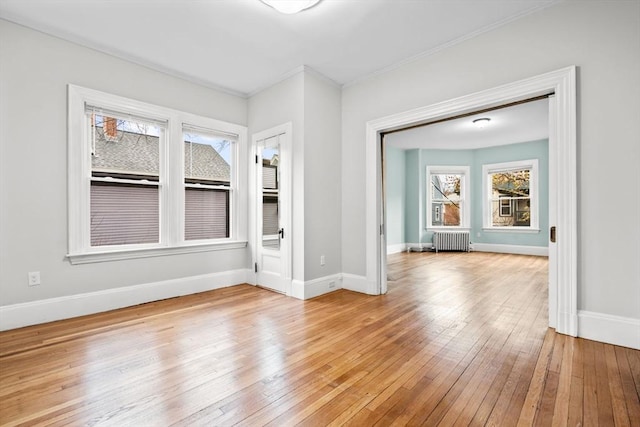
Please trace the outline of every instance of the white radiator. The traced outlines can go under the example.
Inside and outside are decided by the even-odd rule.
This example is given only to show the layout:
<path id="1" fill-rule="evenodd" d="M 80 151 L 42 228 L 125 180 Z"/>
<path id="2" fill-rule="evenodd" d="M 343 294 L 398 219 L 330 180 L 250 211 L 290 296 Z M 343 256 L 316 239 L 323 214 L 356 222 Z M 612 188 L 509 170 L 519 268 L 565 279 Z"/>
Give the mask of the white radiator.
<path id="1" fill-rule="evenodd" d="M 433 246 L 436 252 L 441 250 L 458 251 L 463 251 L 470 252 L 470 232 L 448 231 L 441 232 L 439 231 L 433 233 Z"/>

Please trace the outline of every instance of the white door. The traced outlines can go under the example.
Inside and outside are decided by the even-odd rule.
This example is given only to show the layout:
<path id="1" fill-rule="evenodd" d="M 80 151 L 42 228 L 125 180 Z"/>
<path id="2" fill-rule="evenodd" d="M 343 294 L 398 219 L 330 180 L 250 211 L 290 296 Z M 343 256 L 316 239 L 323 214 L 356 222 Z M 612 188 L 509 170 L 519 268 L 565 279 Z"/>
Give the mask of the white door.
<path id="1" fill-rule="evenodd" d="M 255 261 L 256 285 L 289 295 L 291 291 L 291 166 L 290 144 L 291 125 L 287 124 L 254 135 L 253 139 L 255 150 L 255 203 L 256 209 L 254 217 L 256 234 L 255 239 Z"/>

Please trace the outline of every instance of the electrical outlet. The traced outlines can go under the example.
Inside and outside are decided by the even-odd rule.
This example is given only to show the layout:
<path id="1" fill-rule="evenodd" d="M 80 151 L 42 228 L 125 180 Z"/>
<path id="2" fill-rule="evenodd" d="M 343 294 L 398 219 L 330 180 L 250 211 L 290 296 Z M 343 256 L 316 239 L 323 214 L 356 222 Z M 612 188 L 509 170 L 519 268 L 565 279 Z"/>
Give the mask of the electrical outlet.
<path id="1" fill-rule="evenodd" d="M 335 281 L 330 281 L 328 284 L 328 286 L 331 290 L 331 288 L 335 288 Z"/>
<path id="2" fill-rule="evenodd" d="M 29 272 L 28 275 L 28 285 L 31 286 L 37 286 L 41 284 L 40 272 Z"/>
<path id="3" fill-rule="evenodd" d="M 481 237 L 481 232 L 477 232 L 477 237 Z"/>
<path id="4" fill-rule="evenodd" d="M 320 265 L 323 266 L 325 265 L 325 256 L 323 255 L 321 255 L 320 260 Z"/>

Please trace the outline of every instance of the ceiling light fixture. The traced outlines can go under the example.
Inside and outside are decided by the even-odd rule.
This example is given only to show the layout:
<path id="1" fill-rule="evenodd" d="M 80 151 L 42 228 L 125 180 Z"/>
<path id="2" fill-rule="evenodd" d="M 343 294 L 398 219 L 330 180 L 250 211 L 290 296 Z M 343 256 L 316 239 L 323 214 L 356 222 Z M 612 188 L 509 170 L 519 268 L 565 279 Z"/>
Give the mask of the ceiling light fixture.
<path id="1" fill-rule="evenodd" d="M 486 127 L 489 123 L 491 119 L 489 118 L 480 118 L 473 120 L 473 124 L 476 125 L 477 128 L 482 128 Z"/>
<path id="2" fill-rule="evenodd" d="M 272 7 L 278 11 L 285 14 L 294 14 L 306 9 L 310 8 L 317 4 L 321 0 L 260 0 L 264 3 Z"/>

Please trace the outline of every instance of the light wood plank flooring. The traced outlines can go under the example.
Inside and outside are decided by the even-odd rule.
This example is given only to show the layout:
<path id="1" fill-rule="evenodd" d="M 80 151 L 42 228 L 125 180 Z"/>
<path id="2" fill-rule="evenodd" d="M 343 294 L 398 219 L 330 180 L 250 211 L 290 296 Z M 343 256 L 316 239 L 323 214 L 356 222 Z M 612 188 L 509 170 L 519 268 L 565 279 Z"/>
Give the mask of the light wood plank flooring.
<path id="1" fill-rule="evenodd" d="M 547 328 L 547 258 L 479 253 L 410 253 L 389 257 L 389 293 L 384 296 L 368 296 L 342 290 L 305 302 L 245 285 L 59 322 L 0 333 L 0 425 L 209 426 L 305 425 L 309 426 L 476 425 L 508 426 L 523 425 L 640 426 L 640 351 L 559 335 Z"/>

